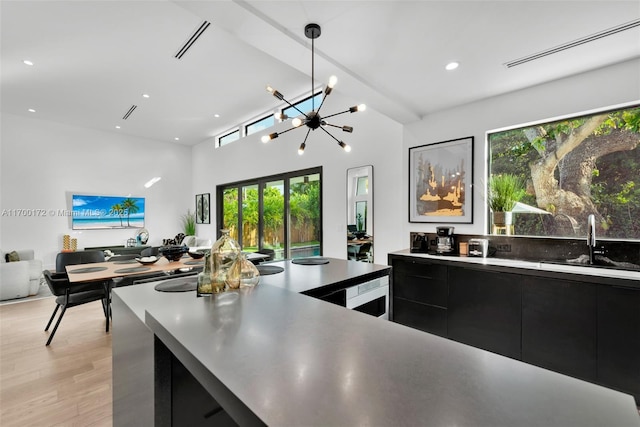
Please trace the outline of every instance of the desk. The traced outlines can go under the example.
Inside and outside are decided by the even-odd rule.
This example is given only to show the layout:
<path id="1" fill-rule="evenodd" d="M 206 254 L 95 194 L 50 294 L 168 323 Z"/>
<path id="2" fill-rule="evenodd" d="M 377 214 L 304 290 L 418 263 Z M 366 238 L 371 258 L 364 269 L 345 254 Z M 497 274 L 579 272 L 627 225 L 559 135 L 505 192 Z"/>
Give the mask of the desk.
<path id="1" fill-rule="evenodd" d="M 129 263 L 125 264 L 117 263 L 117 260 L 97 263 L 92 263 L 73 265 L 67 265 L 65 268 L 71 283 L 79 283 L 105 280 L 109 280 L 117 277 L 121 277 L 182 269 L 203 267 L 204 263 L 204 258 L 198 259 L 194 259 L 189 256 L 186 256 L 177 261 L 170 262 L 164 257 L 160 258 L 156 263 L 149 265 L 143 265 L 139 263 Z M 84 272 L 85 269 L 95 269 L 100 271 Z M 128 272 L 126 270 L 135 268 L 137 270 Z"/>

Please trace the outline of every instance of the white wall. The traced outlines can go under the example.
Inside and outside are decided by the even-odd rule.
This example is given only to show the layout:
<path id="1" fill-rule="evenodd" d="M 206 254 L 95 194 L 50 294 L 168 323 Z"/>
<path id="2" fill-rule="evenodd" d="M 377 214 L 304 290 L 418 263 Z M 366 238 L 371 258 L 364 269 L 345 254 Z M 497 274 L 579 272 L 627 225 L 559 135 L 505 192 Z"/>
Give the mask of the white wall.
<path id="1" fill-rule="evenodd" d="M 113 132 L 103 132 L 2 113 L 2 123 L 0 148 L 1 180 L 0 210 L 26 209 L 59 210 L 69 209 L 66 192 L 123 196 L 131 195 L 145 198 L 146 208 L 145 228 L 150 232 L 150 244 L 159 245 L 162 239 L 175 236 L 181 230 L 179 218 L 189 208 L 193 210 L 193 193 L 191 189 L 191 148 L 171 143 L 132 137 Z M 67 233 L 78 240 L 78 249 L 92 246 L 123 245 L 138 230 L 72 230 L 67 216 L 7 216 L 7 211 L 0 219 L 0 249 L 7 250 L 32 248 L 47 268 L 54 268 L 55 256 L 62 248 L 62 236 Z M 145 189 L 143 184 L 156 175 L 163 179 L 149 189 Z"/>
<path id="2" fill-rule="evenodd" d="M 194 193 L 211 193 L 211 225 L 197 225 L 197 236 L 216 239 L 215 193 L 217 185 L 319 166 L 323 166 L 323 220 L 324 256 L 347 259 L 346 236 L 347 213 L 346 208 L 346 172 L 348 168 L 373 164 L 374 173 L 374 232 L 375 262 L 386 265 L 388 252 L 402 248 L 404 239 L 398 232 L 404 219 L 402 215 L 402 197 L 399 189 L 401 184 L 402 126 L 368 106 L 365 112 L 341 115 L 329 121 L 339 125 L 350 125 L 355 128 L 352 134 L 345 133 L 338 129 L 330 129 L 334 135 L 352 147 L 351 153 L 345 153 L 334 140 L 320 130 L 312 131 L 308 139 L 304 156 L 298 156 L 297 150 L 306 133 L 307 128 L 293 130 L 266 144 L 261 143 L 260 138 L 264 133 L 253 135 L 215 150 L 213 140 L 198 145 L 193 149 Z M 327 115 L 347 108 L 358 103 L 340 96 L 336 90 L 321 110 Z M 275 130 L 284 131 L 290 127 L 290 121 L 277 126 Z"/>
<path id="3" fill-rule="evenodd" d="M 411 147 L 470 136 L 474 136 L 474 205 L 473 224 L 452 224 L 458 234 L 485 234 L 486 214 L 484 192 L 487 165 L 485 153 L 485 133 L 491 130 L 605 107 L 640 100 L 640 58 L 601 69 L 567 78 L 448 110 L 432 114 L 420 121 L 405 126 L 402 154 L 402 191 L 403 227 L 395 232 L 404 235 L 405 247 L 409 246 L 409 232 L 435 232 L 435 227 L 440 224 L 408 223 L 408 149 Z"/>

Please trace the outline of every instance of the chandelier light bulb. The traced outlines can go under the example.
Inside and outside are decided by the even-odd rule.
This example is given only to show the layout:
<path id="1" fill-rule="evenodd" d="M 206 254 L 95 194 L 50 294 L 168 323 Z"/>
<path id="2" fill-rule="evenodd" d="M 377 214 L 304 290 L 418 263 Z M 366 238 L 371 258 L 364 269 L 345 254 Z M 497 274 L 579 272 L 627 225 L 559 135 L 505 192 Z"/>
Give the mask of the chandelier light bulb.
<path id="1" fill-rule="evenodd" d="M 300 146 L 298 150 L 298 155 L 302 155 L 304 154 L 305 146 L 306 148 L 306 143 L 303 142 Z"/>
<path id="2" fill-rule="evenodd" d="M 349 152 L 351 151 L 351 147 L 343 142 L 344 141 L 339 141 L 338 144 L 341 148 L 342 147 L 345 152 Z"/>
<path id="3" fill-rule="evenodd" d="M 328 87 L 333 88 L 337 82 L 338 79 L 337 78 L 335 75 L 332 75 L 329 80 Z"/>
<path id="4" fill-rule="evenodd" d="M 366 105 L 364 104 L 360 104 L 356 107 L 358 108 L 357 111 L 361 112 L 366 110 Z"/>
<path id="5" fill-rule="evenodd" d="M 267 85 L 266 88 L 267 91 L 271 93 L 275 92 L 274 91 L 274 90 L 271 86 Z"/>
<path id="6" fill-rule="evenodd" d="M 292 126 L 297 127 L 298 127 L 302 124 L 302 120 L 299 118 L 297 117 L 292 120 Z"/>
<path id="7" fill-rule="evenodd" d="M 270 135 L 264 135 L 261 137 L 261 141 L 264 143 L 266 143 L 270 141 L 272 139 L 268 136 Z"/>

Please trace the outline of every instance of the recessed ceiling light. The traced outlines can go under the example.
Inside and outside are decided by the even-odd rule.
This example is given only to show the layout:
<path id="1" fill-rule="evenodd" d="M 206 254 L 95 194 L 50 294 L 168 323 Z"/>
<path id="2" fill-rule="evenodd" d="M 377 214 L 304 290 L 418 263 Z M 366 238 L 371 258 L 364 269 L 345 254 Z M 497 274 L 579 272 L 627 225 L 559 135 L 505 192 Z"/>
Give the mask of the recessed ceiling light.
<path id="1" fill-rule="evenodd" d="M 451 62 L 446 65 L 445 69 L 449 71 L 455 70 L 457 67 L 458 69 L 459 63 L 457 62 Z"/>
<path id="2" fill-rule="evenodd" d="M 28 60 L 24 59 L 26 60 L 23 60 L 23 63 L 26 65 L 32 66 L 35 64 L 32 61 Z"/>
<path id="3" fill-rule="evenodd" d="M 122 127 L 118 125 L 115 126 L 116 129 L 120 129 Z"/>
<path id="4" fill-rule="evenodd" d="M 29 108 L 28 111 L 32 113 L 34 113 L 37 111 L 35 109 Z"/>
<path id="5" fill-rule="evenodd" d="M 150 95 L 145 93 L 146 94 L 141 95 L 145 98 L 149 98 L 150 96 Z"/>
<path id="6" fill-rule="evenodd" d="M 174 139 L 175 141 L 179 141 L 181 139 L 179 137 L 175 137 Z"/>
<path id="7" fill-rule="evenodd" d="M 219 118 L 221 116 L 218 114 L 214 114 L 215 119 L 216 118 Z"/>

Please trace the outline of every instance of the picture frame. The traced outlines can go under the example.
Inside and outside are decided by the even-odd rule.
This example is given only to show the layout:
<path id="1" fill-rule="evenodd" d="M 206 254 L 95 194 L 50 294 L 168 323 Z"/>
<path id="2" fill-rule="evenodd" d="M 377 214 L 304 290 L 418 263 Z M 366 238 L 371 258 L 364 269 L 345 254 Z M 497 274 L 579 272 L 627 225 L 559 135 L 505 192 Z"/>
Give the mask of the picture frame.
<path id="1" fill-rule="evenodd" d="M 409 223 L 473 223 L 473 156 L 474 136 L 433 143 L 409 148 Z"/>
<path id="2" fill-rule="evenodd" d="M 210 193 L 205 193 L 201 194 L 196 194 L 196 224 L 210 224 Z"/>

